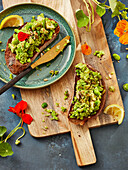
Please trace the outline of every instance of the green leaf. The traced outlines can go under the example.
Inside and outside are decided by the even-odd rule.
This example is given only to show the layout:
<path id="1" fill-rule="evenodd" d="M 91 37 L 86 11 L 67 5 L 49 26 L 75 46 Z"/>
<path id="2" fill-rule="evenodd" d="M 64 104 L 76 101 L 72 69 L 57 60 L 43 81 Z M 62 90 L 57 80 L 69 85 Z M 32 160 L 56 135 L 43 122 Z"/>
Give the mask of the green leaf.
<path id="1" fill-rule="evenodd" d="M 120 13 L 118 9 L 116 7 L 115 9 L 111 16 L 112 18 L 116 16 L 119 16 Z"/>
<path id="2" fill-rule="evenodd" d="M 1 143 L 0 146 L 0 155 L 1 157 L 5 157 L 13 155 L 14 151 L 13 153 L 12 148 L 10 144 L 8 143 Z"/>
<path id="3" fill-rule="evenodd" d="M 0 126 L 0 137 L 1 137 L 6 133 L 7 129 L 6 127 L 2 126 Z"/>
<path id="4" fill-rule="evenodd" d="M 105 6 L 105 4 L 101 3 L 98 5 L 97 4 L 96 10 L 97 14 L 101 17 L 106 13 L 106 9 L 104 8 Z M 99 5 L 100 5 L 100 6 L 99 7 Z M 102 7 L 103 7 L 103 8 L 102 9 Z"/>
<path id="5" fill-rule="evenodd" d="M 117 5 L 113 8 L 115 9 L 111 8 L 112 10 L 112 18 L 116 16 L 120 16 L 119 15 L 121 12 L 120 11 L 124 12 L 122 10 L 126 9 L 125 8 L 125 4 L 124 4 L 119 1 L 118 0 L 115 4 Z M 110 5 L 110 7 L 111 7 L 111 6 Z"/>
<path id="6" fill-rule="evenodd" d="M 83 27 L 88 25 L 89 21 L 89 20 L 88 16 L 85 15 L 83 11 L 84 10 L 77 10 L 76 12 L 77 24 L 79 28 Z"/>
<path id="7" fill-rule="evenodd" d="M 116 7 L 118 10 L 124 10 L 125 8 L 125 4 L 124 4 L 119 1 L 118 0 Z"/>

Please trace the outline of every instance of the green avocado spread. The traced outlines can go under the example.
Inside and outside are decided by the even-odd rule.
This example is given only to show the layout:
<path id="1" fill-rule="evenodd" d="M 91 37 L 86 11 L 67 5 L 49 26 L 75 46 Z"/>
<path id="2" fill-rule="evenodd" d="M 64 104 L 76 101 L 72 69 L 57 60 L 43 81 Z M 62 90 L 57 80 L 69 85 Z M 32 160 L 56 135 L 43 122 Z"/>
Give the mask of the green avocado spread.
<path id="1" fill-rule="evenodd" d="M 75 91 L 75 95 L 73 101 L 72 100 L 73 107 L 71 112 L 70 113 L 70 118 L 76 118 L 82 120 L 86 117 L 89 117 L 96 114 L 100 107 L 101 101 L 102 96 L 104 92 L 104 88 L 101 82 L 102 77 L 100 73 L 99 72 L 95 72 L 88 68 L 86 64 L 85 64 L 80 63 L 75 66 L 76 68 L 76 73 L 80 78 L 76 83 Z"/>
<path id="2" fill-rule="evenodd" d="M 37 20 L 33 15 L 31 22 L 29 22 L 19 30 L 20 29 L 15 29 L 15 34 L 13 34 L 12 42 L 10 44 L 9 42 L 9 47 L 11 51 L 11 52 L 16 54 L 16 59 L 19 60 L 20 63 L 23 64 L 31 62 L 31 57 L 33 57 L 34 52 L 40 52 L 39 47 L 40 46 L 44 44 L 46 40 L 52 39 L 52 37 L 55 32 L 55 30 L 58 24 L 54 21 L 44 17 L 44 14 L 41 14 L 37 16 Z M 18 33 L 21 32 L 25 33 L 29 35 L 24 41 L 20 41 L 18 37 Z"/>

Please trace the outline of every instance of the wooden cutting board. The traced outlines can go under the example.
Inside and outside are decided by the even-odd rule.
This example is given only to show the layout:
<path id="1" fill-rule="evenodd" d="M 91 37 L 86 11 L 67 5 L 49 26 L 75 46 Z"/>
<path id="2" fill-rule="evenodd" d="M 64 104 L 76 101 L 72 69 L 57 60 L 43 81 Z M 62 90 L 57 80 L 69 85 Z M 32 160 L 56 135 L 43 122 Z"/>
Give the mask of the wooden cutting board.
<path id="1" fill-rule="evenodd" d="M 75 34 L 76 40 L 76 53 L 74 61 L 71 67 L 67 73 L 60 80 L 48 87 L 35 90 L 28 90 L 20 89 L 21 93 L 22 99 L 28 102 L 28 106 L 27 113 L 30 113 L 35 120 L 28 126 L 30 134 L 35 137 L 43 137 L 70 132 L 71 132 L 71 136 L 78 166 L 82 166 L 92 164 L 96 162 L 96 158 L 91 138 L 89 128 L 92 128 L 108 124 L 116 123 L 116 121 L 110 116 L 102 114 L 98 117 L 96 119 L 90 120 L 82 127 L 81 126 L 77 126 L 69 122 L 67 118 L 67 113 L 65 114 L 62 113 L 60 108 L 62 105 L 63 106 L 69 109 L 71 101 L 73 96 L 74 78 L 74 67 L 76 63 L 83 62 L 90 64 L 95 68 L 101 72 L 104 78 L 108 76 L 111 72 L 114 72 L 111 79 L 105 81 L 107 88 L 111 85 L 115 85 L 115 91 L 114 93 L 107 91 L 107 95 L 106 106 L 110 104 L 116 104 L 123 105 L 118 85 L 114 69 L 109 49 L 105 35 L 104 30 L 101 19 L 95 12 L 95 21 L 92 27 L 91 32 L 86 32 L 85 28 L 78 29 L 76 25 L 76 21 L 74 16 L 76 9 L 83 9 L 85 12 L 86 10 L 82 0 L 74 0 L 29 0 L 13 0 L 9 1 L 7 0 L 3 0 L 3 7 L 6 8 L 17 3 L 30 2 L 43 4 L 53 8 L 65 17 L 72 27 Z M 55 110 L 59 115 L 59 121 L 51 121 L 50 118 L 46 117 L 42 114 L 43 110 L 40 105 L 44 102 L 47 102 L 49 107 Z M 88 56 L 83 56 L 80 50 L 81 45 L 86 41 L 92 48 L 92 54 Z M 106 54 L 100 59 L 92 55 L 96 50 L 103 50 Z M 67 89 L 70 95 L 68 100 L 64 101 L 64 93 Z M 48 130 L 44 133 L 43 127 L 48 125 Z M 56 103 L 60 103 L 60 107 L 57 107 L 56 108 Z M 45 123 L 41 121 L 45 119 Z M 93 5 L 95 9 L 95 4 L 93 4 Z"/>

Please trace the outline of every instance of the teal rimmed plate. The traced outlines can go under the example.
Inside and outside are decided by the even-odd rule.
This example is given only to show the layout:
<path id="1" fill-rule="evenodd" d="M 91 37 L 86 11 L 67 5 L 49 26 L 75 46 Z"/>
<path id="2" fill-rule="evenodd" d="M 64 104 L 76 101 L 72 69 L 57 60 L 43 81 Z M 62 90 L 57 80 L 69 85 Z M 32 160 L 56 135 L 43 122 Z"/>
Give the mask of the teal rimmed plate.
<path id="1" fill-rule="evenodd" d="M 25 3 L 13 6 L 12 6 L 4 10 L 0 13 L 0 22 L 6 17 L 10 15 L 19 15 L 23 17 L 25 23 L 31 21 L 32 16 L 36 16 L 40 14 L 40 13 L 44 13 L 45 17 L 51 18 L 58 22 L 58 23 L 60 27 L 60 32 L 55 41 L 51 44 L 48 46 L 52 47 L 62 39 L 66 36 L 68 35 L 71 37 L 70 42 L 70 44 L 66 47 L 64 51 L 57 56 L 54 60 L 50 61 L 51 65 L 48 67 L 44 64 L 40 66 L 39 65 L 40 70 L 34 70 L 24 77 L 19 81 L 15 84 L 15 87 L 27 89 L 34 89 L 44 87 L 49 85 L 55 82 L 61 78 L 68 70 L 70 67 L 72 63 L 74 58 L 76 45 L 75 41 L 75 37 L 73 32 L 71 28 L 63 16 L 51 8 L 48 7 L 40 4 L 29 3 Z M 10 81 L 9 77 L 11 73 L 5 64 L 4 52 L 0 52 L 0 80 L 4 81 L 6 83 Z M 14 31 L 14 28 L 5 28 L 1 30 L 0 31 L 0 41 L 2 41 L 2 44 L 0 44 L 0 49 L 5 49 L 6 47 L 7 40 L 10 38 Z M 51 77 L 50 73 L 50 70 L 58 70 L 59 74 L 55 76 Z M 44 81 L 44 79 L 48 79 L 48 81 Z"/>

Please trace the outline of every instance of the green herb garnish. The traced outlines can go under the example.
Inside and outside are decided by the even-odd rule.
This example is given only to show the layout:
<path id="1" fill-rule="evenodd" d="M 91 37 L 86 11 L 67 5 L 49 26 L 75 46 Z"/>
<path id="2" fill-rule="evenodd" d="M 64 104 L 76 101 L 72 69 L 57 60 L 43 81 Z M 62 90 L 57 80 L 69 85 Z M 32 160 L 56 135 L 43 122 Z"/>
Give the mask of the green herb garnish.
<path id="1" fill-rule="evenodd" d="M 57 120 L 58 121 L 59 120 L 58 115 L 58 113 L 55 113 L 57 112 L 51 109 L 45 109 L 46 112 L 50 113 L 52 117 L 51 120 Z M 49 116 L 50 116 L 50 115 L 49 114 Z"/>
<path id="2" fill-rule="evenodd" d="M 100 58 L 105 54 L 103 50 L 99 50 L 101 51 L 95 51 L 94 56 L 98 56 L 96 57 Z"/>
<path id="3" fill-rule="evenodd" d="M 41 106 L 43 107 L 41 108 L 45 108 L 49 105 L 48 104 L 44 102 L 44 104 L 43 102 Z"/>
<path id="4" fill-rule="evenodd" d="M 66 90 L 64 94 L 65 96 L 64 95 L 64 100 L 68 99 L 69 95 L 68 90 Z"/>
<path id="5" fill-rule="evenodd" d="M 68 110 L 66 108 L 62 106 L 61 109 L 62 112 L 66 112 Z"/>

